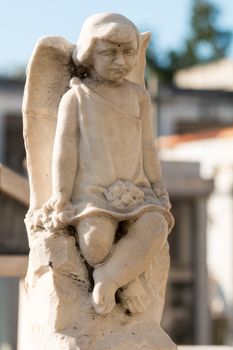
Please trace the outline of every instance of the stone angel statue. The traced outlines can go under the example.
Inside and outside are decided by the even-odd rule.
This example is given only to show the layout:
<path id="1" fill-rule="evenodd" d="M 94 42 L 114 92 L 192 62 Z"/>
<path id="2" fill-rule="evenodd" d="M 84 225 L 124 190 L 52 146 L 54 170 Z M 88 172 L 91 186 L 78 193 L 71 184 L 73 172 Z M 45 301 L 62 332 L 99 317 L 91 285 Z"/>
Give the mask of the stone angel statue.
<path id="1" fill-rule="evenodd" d="M 174 220 L 170 212 L 170 203 L 162 178 L 158 156 L 155 148 L 152 127 L 151 102 L 144 83 L 145 53 L 150 37 L 149 33 L 140 33 L 131 21 L 119 14 L 104 13 L 89 17 L 84 23 L 77 44 L 73 45 L 62 37 L 47 37 L 39 40 L 28 67 L 23 107 L 25 140 L 31 197 L 26 222 L 31 250 L 27 278 L 28 291 L 34 313 L 34 341 L 40 342 L 40 348 L 45 348 L 70 349 L 95 350 L 171 349 L 176 347 L 160 326 L 169 261 L 167 237 L 173 226 Z M 42 319 L 36 316 L 38 311 L 34 305 L 41 305 L 43 298 L 47 300 Z"/>

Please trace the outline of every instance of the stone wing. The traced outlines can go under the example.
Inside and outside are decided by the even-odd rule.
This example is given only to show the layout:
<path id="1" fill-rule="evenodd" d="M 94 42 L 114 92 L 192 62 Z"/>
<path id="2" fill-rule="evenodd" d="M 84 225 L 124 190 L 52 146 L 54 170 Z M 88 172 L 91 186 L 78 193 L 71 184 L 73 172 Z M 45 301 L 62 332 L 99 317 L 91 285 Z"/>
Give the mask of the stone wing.
<path id="1" fill-rule="evenodd" d="M 146 50 L 148 46 L 149 41 L 151 37 L 151 36 L 150 32 L 145 32 L 140 34 L 140 45 L 138 55 L 137 64 L 135 68 L 133 70 L 127 77 L 127 79 L 144 87 L 145 87 L 145 80 L 144 75 L 146 63 Z"/>
<path id="2" fill-rule="evenodd" d="M 73 69 L 71 57 L 74 46 L 65 39 L 57 36 L 51 36 L 40 39 L 37 43 L 31 57 L 27 70 L 27 76 L 23 101 L 23 122 L 25 146 L 26 150 L 28 171 L 30 187 L 30 210 L 39 209 L 47 201 L 51 194 L 51 175 L 52 153 L 54 139 L 56 126 L 57 114 L 59 103 L 62 96 L 68 88 Z"/>

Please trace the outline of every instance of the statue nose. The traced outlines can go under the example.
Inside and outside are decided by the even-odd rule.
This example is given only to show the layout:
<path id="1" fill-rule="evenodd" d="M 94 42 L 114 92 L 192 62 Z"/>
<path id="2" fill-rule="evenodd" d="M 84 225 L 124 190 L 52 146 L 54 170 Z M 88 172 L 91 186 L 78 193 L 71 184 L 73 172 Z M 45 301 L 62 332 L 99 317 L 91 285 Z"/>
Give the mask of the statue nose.
<path id="1" fill-rule="evenodd" d="M 125 60 L 122 54 L 117 54 L 115 58 L 115 63 L 119 65 L 123 65 L 125 62 Z"/>

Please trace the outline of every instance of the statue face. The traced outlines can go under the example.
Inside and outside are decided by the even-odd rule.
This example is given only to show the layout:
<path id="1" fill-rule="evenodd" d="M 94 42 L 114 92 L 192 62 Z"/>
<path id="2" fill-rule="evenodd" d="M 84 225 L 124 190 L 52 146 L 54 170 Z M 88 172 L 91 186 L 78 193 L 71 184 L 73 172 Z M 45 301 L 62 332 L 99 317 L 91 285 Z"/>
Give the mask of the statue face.
<path id="1" fill-rule="evenodd" d="M 93 49 L 92 62 L 93 68 L 95 72 L 102 78 L 109 81 L 119 81 L 125 78 L 132 70 L 135 67 L 137 58 L 137 43 L 136 38 L 130 40 L 126 42 L 111 42 L 113 41 L 98 39 Z"/>

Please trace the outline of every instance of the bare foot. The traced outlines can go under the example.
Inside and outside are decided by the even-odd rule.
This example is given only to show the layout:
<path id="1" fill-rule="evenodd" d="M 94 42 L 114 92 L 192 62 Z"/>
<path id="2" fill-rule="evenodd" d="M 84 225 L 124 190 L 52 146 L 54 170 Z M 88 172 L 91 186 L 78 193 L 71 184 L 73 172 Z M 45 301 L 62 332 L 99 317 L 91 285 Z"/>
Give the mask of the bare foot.
<path id="1" fill-rule="evenodd" d="M 141 283 L 140 279 L 138 278 L 137 278 L 131 282 L 123 288 L 123 289 L 119 294 L 122 304 L 123 307 L 131 312 L 131 313 L 136 314 L 145 312 L 148 307 L 150 303 L 150 300 L 148 295 Z"/>
<path id="2" fill-rule="evenodd" d="M 110 313 L 115 305 L 115 295 L 116 291 L 118 288 L 114 282 L 113 283 L 109 277 L 101 271 L 101 267 L 97 268 L 96 268 L 93 274 L 95 284 L 92 296 L 92 303 L 94 307 L 97 314 L 106 314 Z"/>

